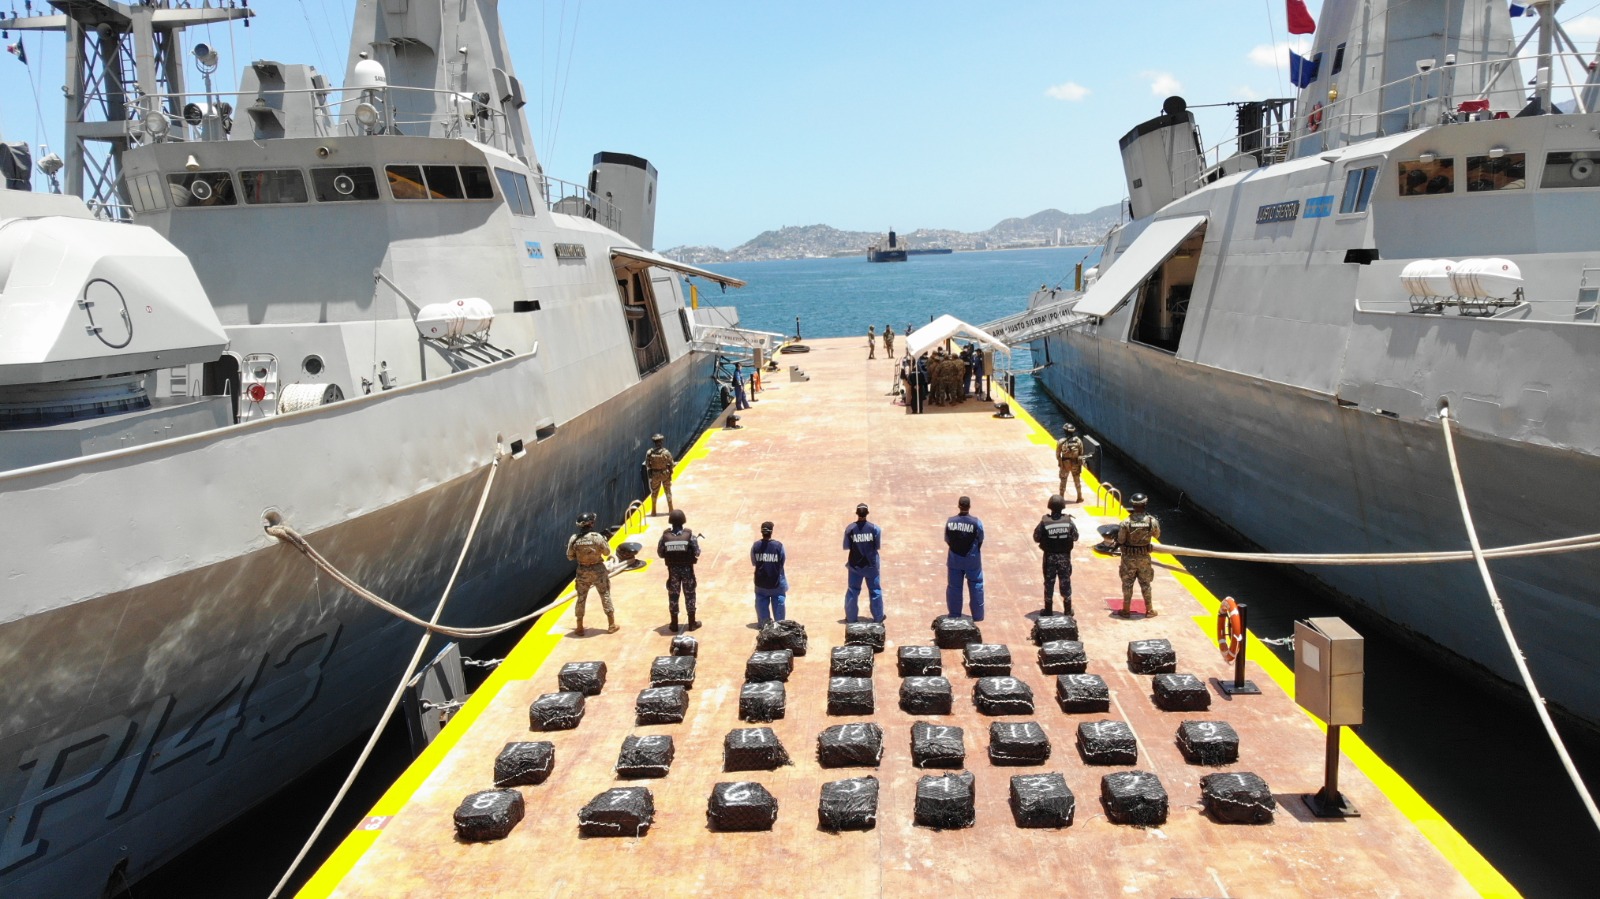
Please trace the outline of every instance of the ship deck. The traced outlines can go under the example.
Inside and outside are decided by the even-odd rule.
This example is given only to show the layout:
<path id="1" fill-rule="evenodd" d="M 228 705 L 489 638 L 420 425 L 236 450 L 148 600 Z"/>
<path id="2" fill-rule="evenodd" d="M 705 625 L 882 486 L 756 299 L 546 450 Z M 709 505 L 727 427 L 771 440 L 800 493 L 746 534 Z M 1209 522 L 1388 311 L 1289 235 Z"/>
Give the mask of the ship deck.
<path id="1" fill-rule="evenodd" d="M 1323 728 L 1293 703 L 1293 674 L 1252 637 L 1247 671 L 1264 695 L 1228 698 L 1216 686 L 1232 674 L 1211 640 L 1217 601 L 1170 557 L 1157 556 L 1156 618 L 1114 618 L 1109 598 L 1121 599 L 1115 560 L 1093 554 L 1094 526 L 1117 520 L 1122 510 L 1085 484 L 1086 504 L 1069 506 L 1084 536 L 1074 554 L 1075 611 L 1089 665 L 1111 688 L 1110 713 L 1069 715 L 1055 703 L 1055 677 L 1041 672 L 1029 634 L 1040 603 L 1040 555 L 1030 536 L 1056 483 L 1052 438 L 1019 408 L 1015 419 L 997 419 L 981 400 L 909 416 L 887 396 L 894 363 L 868 359 L 859 338 L 812 341 L 810 354 L 778 357 L 811 375 L 803 383 L 773 372 L 739 430 L 708 430 L 680 462 L 673 493 L 702 539 L 698 673 L 682 724 L 635 726 L 634 701 L 670 642 L 661 563 L 612 578 L 622 632 L 607 636 L 597 598 L 591 596 L 586 635 L 574 636 L 570 604 L 542 620 L 304 888 L 301 896 L 592 895 L 627 889 L 654 895 L 723 894 L 879 896 L 981 891 L 987 895 L 1516 895 L 1512 886 L 1350 731 L 1344 734 L 1339 786 L 1361 817 L 1318 820 L 1300 799 L 1322 784 L 1325 741 Z M 1034 714 L 993 718 L 978 713 L 959 649 L 941 651 L 956 702 L 949 716 L 910 715 L 899 708 L 895 647 L 932 644 L 931 620 L 945 611 L 942 525 L 962 493 L 985 524 L 986 641 L 1010 646 L 1015 677 L 1033 688 Z M 874 665 L 875 715 L 828 716 L 829 648 L 844 643 L 842 534 L 857 502 L 867 502 L 883 532 L 887 646 Z M 739 691 L 756 635 L 748 549 L 767 518 L 788 551 L 788 617 L 806 624 L 811 646 L 787 682 L 787 716 L 768 725 L 740 721 Z M 912 822 L 918 778 L 936 772 L 912 767 L 911 724 L 921 720 L 962 727 L 977 800 L 974 826 L 936 831 Z M 501 841 L 469 844 L 456 838 L 451 815 L 467 794 L 492 788 L 493 760 L 508 741 L 554 742 L 556 769 L 542 785 L 522 787 L 528 815 Z M 1211 708 L 1200 712 L 1162 712 L 1152 701 L 1151 677 L 1129 671 L 1128 643 L 1166 637 L 1176 649 L 1177 668 L 1209 682 Z M 575 731 L 529 732 L 529 704 L 556 689 L 562 663 L 604 660 L 610 677 Z M 1270 825 L 1225 824 L 1202 811 L 1200 778 L 1215 771 L 1252 771 L 1270 785 L 1278 806 Z M 576 813 L 600 792 L 618 786 L 646 786 L 654 794 L 655 822 L 643 838 L 580 837 Z M 1102 775 L 1134 768 L 1156 774 L 1170 798 L 1167 822 L 1155 828 L 1111 823 L 1100 801 Z M 1061 773 L 1078 802 L 1074 822 L 1060 829 L 1019 828 L 1008 803 L 1010 777 L 1047 772 Z M 777 799 L 779 812 L 770 832 L 721 832 L 708 828 L 706 810 L 714 783 L 758 781 Z M 835 834 L 819 829 L 817 807 L 823 782 L 870 775 L 881 782 L 875 829 Z M 830 725 L 866 721 L 884 728 L 883 756 L 877 768 L 822 768 L 815 757 L 817 735 Z M 1226 721 L 1240 735 L 1239 762 L 1214 769 L 1187 763 L 1173 739 L 1181 721 Z M 990 723 L 1036 721 L 1050 738 L 1053 755 L 1040 767 L 1000 767 L 987 758 Z M 794 763 L 773 771 L 724 772 L 722 746 L 730 729 L 771 726 Z M 1080 721 L 1124 720 L 1139 738 L 1136 766 L 1089 766 L 1074 746 Z M 671 734 L 677 754 L 665 778 L 619 781 L 613 770 L 624 736 Z M 613 540 L 642 539 L 650 559 L 666 516 L 642 520 Z"/>

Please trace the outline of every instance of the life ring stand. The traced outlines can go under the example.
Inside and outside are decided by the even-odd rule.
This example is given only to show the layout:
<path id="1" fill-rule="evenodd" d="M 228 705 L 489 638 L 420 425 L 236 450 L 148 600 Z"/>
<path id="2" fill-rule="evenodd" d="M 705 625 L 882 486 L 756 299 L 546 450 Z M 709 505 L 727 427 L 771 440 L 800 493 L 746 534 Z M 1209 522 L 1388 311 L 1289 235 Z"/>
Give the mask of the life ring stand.
<path id="1" fill-rule="evenodd" d="M 1324 108 L 1322 102 L 1317 102 L 1310 111 L 1307 117 L 1307 123 L 1308 131 L 1314 133 L 1320 130 L 1323 122 Z"/>
<path id="2" fill-rule="evenodd" d="M 1225 661 L 1232 662 L 1238 657 L 1244 641 L 1244 630 L 1242 616 L 1238 603 L 1230 596 L 1223 600 L 1218 609 L 1216 631 L 1216 641 Z"/>

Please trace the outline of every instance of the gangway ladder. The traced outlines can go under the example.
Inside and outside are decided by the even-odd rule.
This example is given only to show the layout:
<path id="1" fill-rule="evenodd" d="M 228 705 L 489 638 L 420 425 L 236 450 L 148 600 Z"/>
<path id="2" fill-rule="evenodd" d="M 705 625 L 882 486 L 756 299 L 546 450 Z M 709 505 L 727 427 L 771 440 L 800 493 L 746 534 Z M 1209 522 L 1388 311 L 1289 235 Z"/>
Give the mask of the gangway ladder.
<path id="1" fill-rule="evenodd" d="M 783 339 L 783 334 L 722 326 L 712 326 L 695 324 L 690 345 L 691 351 L 716 354 L 723 357 L 753 364 L 758 353 L 765 359 L 770 358 L 775 348 Z"/>
<path id="2" fill-rule="evenodd" d="M 1010 346 L 1017 346 L 1082 325 L 1096 321 L 1096 316 L 1075 312 L 1074 308 L 1084 294 L 1073 292 L 1064 297 L 991 322 L 981 327 L 985 332 Z"/>

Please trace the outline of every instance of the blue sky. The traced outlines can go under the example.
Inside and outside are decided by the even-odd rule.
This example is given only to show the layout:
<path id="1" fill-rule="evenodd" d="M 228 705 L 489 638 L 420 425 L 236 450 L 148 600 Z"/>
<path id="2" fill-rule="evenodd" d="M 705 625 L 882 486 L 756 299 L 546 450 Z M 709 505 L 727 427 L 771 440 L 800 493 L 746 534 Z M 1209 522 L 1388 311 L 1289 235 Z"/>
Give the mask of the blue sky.
<path id="1" fill-rule="evenodd" d="M 1158 113 L 1163 97 L 1178 92 L 1193 105 L 1286 95 L 1284 0 L 1029 0 L 890 2 L 706 0 L 500 0 L 515 63 L 529 95 L 528 115 L 546 172 L 569 181 L 584 181 L 594 152 L 606 149 L 645 156 L 661 171 L 657 247 L 706 243 L 730 248 L 770 228 L 823 223 L 852 231 L 941 227 L 970 231 L 1052 207 L 1076 213 L 1121 200 L 1125 192 L 1115 140 L 1136 123 Z M 354 0 L 251 0 L 258 15 L 251 27 L 189 32 L 221 49 L 226 84 L 253 57 L 310 63 L 341 81 Z M 13 59 L 0 59 L 0 128 L 7 139 L 41 143 L 28 71 Z M 28 37 L 28 54 L 53 145 L 59 142 L 60 36 Z M 1569 0 L 1561 18 L 1586 51 L 1600 34 L 1600 3 Z M 1206 145 L 1227 139 L 1233 127 L 1230 109 L 1200 111 Z"/>

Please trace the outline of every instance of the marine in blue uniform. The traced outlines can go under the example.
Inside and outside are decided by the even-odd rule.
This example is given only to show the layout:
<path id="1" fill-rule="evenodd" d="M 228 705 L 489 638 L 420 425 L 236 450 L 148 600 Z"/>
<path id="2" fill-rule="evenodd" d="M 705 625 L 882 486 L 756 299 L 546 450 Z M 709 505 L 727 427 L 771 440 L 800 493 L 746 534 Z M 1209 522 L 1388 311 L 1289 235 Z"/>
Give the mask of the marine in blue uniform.
<path id="1" fill-rule="evenodd" d="M 958 499 L 959 514 L 946 520 L 943 538 L 948 548 L 947 559 L 948 577 L 946 594 L 948 613 L 953 616 L 962 614 L 962 586 L 965 581 L 970 597 L 971 617 L 976 621 L 983 621 L 985 606 L 981 551 L 984 535 L 982 522 L 970 513 L 971 500 L 966 495 Z"/>
<path id="2" fill-rule="evenodd" d="M 772 539 L 774 523 L 766 520 L 760 527 L 762 538 L 753 544 L 751 550 L 751 560 L 754 570 L 755 607 L 759 623 L 763 624 L 773 620 L 784 620 L 786 616 L 785 602 L 788 587 L 785 571 L 786 554 L 782 543 Z"/>
<path id="3" fill-rule="evenodd" d="M 879 554 L 882 547 L 881 528 L 867 520 L 869 510 L 867 504 L 859 504 L 856 508 L 857 520 L 845 528 L 843 546 L 847 553 L 848 588 L 844 597 L 845 615 L 848 622 L 855 623 L 858 619 L 858 600 L 863 582 L 869 590 L 869 607 L 874 621 L 881 622 L 885 620 L 880 575 Z"/>
<path id="4" fill-rule="evenodd" d="M 688 629 L 692 630 L 701 626 L 696 617 L 696 592 L 697 584 L 694 567 L 700 555 L 700 548 L 696 536 L 686 528 L 686 515 L 683 510 L 673 510 L 669 516 L 669 527 L 662 535 L 658 543 L 658 556 L 665 561 L 668 571 L 666 586 L 669 602 L 670 630 L 675 633 L 679 631 L 679 596 L 681 590 L 687 609 Z"/>
<path id="5" fill-rule="evenodd" d="M 1071 552 L 1079 534 L 1073 519 L 1064 513 L 1066 502 L 1060 494 L 1050 496 L 1048 503 L 1049 513 L 1041 518 L 1033 533 L 1033 538 L 1043 552 L 1044 604 L 1042 615 L 1053 615 L 1053 593 L 1055 584 L 1059 582 L 1064 614 L 1073 615 L 1071 576 L 1072 572 Z"/>
<path id="6" fill-rule="evenodd" d="M 741 372 L 741 364 L 736 362 L 733 366 L 732 382 L 735 398 L 735 410 L 745 410 L 751 408 L 747 397 L 744 379 Z"/>

